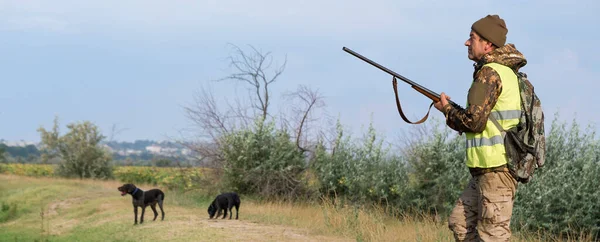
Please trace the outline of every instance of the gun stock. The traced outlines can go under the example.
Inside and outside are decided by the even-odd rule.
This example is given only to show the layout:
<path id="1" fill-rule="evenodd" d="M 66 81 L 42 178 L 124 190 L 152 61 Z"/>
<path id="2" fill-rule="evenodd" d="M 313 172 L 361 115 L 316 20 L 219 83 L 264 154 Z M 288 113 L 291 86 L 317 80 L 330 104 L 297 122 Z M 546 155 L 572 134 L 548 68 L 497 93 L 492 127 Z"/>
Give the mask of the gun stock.
<path id="1" fill-rule="evenodd" d="M 433 95 L 426 91 L 416 86 L 410 86 L 414 89 L 424 95 L 430 99 L 434 102 L 436 102 L 436 103 L 440 101 L 440 97 L 435 95 Z"/>
<path id="2" fill-rule="evenodd" d="M 407 83 L 413 88 L 424 95 L 430 99 L 434 102 L 438 102 L 440 99 L 440 94 L 432 91 L 397 73 L 359 54 L 346 47 L 343 47 L 343 50 L 364 61 L 395 77 L 402 80 Z M 447 101 L 451 104 L 456 107 L 460 107 L 459 105 L 450 100 Z"/>

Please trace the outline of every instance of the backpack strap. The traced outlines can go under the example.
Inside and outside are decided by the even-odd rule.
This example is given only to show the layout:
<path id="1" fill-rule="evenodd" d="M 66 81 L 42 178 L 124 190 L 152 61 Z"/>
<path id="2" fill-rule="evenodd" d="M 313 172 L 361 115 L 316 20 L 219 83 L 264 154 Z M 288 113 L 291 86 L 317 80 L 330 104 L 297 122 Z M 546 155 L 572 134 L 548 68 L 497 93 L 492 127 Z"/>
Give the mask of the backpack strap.
<path id="1" fill-rule="evenodd" d="M 504 138 L 506 134 L 507 131 L 503 129 L 496 119 L 491 115 L 489 115 L 490 122 L 491 120 L 502 134 L 503 139 Z"/>
<path id="2" fill-rule="evenodd" d="M 418 124 L 422 123 L 427 119 L 430 112 L 431 108 L 434 104 L 434 102 L 431 103 L 428 110 L 427 114 L 421 119 L 419 121 L 413 122 L 409 121 L 406 117 L 402 111 L 402 110 L 399 99 L 398 100 L 397 81 L 395 75 L 393 78 L 393 87 L 395 95 L 397 107 L 399 113 L 403 120 L 408 123 L 413 124 Z"/>

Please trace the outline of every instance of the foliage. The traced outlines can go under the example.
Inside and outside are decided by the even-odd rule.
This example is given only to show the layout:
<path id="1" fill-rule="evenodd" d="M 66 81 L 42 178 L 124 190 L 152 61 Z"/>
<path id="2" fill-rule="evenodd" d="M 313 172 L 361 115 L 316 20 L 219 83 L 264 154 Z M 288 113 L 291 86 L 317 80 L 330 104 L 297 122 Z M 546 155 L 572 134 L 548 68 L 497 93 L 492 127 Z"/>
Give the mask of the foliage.
<path id="1" fill-rule="evenodd" d="M 377 140 L 377 135 L 373 127 L 369 126 L 368 133 L 363 137 L 362 144 L 351 143 L 351 136 L 345 136 L 342 125 L 337 121 L 337 137 L 329 153 L 326 145 L 321 139 L 318 146 L 311 164 L 322 187 L 321 188 L 322 193 L 330 195 L 334 194 L 349 197 L 351 201 L 360 203 L 388 201 L 397 204 L 408 192 L 407 188 L 408 176 L 405 163 L 397 156 L 389 155 L 389 147 L 384 149 L 382 140 Z"/>
<path id="2" fill-rule="evenodd" d="M 283 130 L 276 130 L 273 122 L 265 122 L 262 118 L 257 118 L 252 129 L 244 129 L 226 134 L 223 138 L 222 144 L 220 148 L 225 160 L 223 167 L 224 179 L 227 187 L 235 191 L 245 194 L 258 194 L 265 198 L 276 197 L 292 198 L 301 194 L 304 188 L 304 184 L 301 178 L 306 167 L 303 154 L 291 140 L 289 134 Z"/>
<path id="3" fill-rule="evenodd" d="M 40 153 L 36 146 L 30 144 L 22 147 L 20 146 L 9 146 L 5 144 L 0 143 L 0 159 L 1 161 L 3 157 L 3 153 L 11 157 L 29 158 L 30 157 L 39 157 Z"/>
<path id="4" fill-rule="evenodd" d="M 516 227 L 534 231 L 539 229 L 550 231 L 554 234 L 572 235 L 584 231 L 592 232 L 595 237 L 599 237 L 600 221 L 600 181 L 597 176 L 600 172 L 599 160 L 600 154 L 600 143 L 595 139 L 596 135 L 595 128 L 591 125 L 583 133 L 575 119 L 568 130 L 566 123 L 558 123 L 558 114 L 552 124 L 547 140 L 546 164 L 535 173 L 532 181 L 519 187 L 515 204 L 513 223 Z"/>
<path id="5" fill-rule="evenodd" d="M 114 172 L 114 175 L 116 179 L 125 183 L 144 184 L 149 184 L 164 187 L 170 189 L 186 190 L 191 189 L 198 188 L 199 183 L 197 181 L 202 179 L 205 175 L 206 169 L 200 168 L 179 168 L 147 167 L 117 166 Z"/>
<path id="6" fill-rule="evenodd" d="M 470 176 L 464 164 L 464 139 L 460 136 L 450 136 L 450 129 L 440 130 L 435 126 L 420 136 L 412 136 L 411 142 L 400 156 L 390 154 L 382 148 L 381 141 L 376 142 L 374 129 L 370 127 L 367 135 L 359 142 L 353 142 L 349 136 L 344 136 L 342 128 L 338 121 L 338 136 L 329 152 L 321 141 L 311 164 L 321 185 L 322 194 L 343 196 L 361 204 L 372 204 L 385 200 L 401 211 L 436 214 L 443 218 L 447 217 Z M 581 233 L 593 233 L 597 238 L 600 227 L 600 190 L 600 179 L 596 179 L 600 171 L 600 143 L 595 137 L 595 129 L 591 126 L 583 133 L 574 119 L 570 128 L 555 119 L 547 138 L 546 165 L 534 173 L 534 179 L 528 184 L 519 184 L 514 207 L 512 226 L 515 231 L 549 231 L 550 235 L 571 236 Z"/>
<path id="7" fill-rule="evenodd" d="M 432 214 L 440 215 L 444 217 L 449 214 L 453 207 L 462 190 L 466 185 L 470 176 L 465 164 L 465 156 L 464 137 L 456 135 L 451 135 L 451 129 L 439 130 L 438 123 L 430 129 L 425 136 L 413 136 L 408 147 L 404 150 L 404 158 L 409 165 L 407 171 L 410 175 L 410 208 Z"/>
<path id="8" fill-rule="evenodd" d="M 165 158 L 161 158 L 153 160 L 154 165 L 158 167 L 168 167 L 173 165 L 173 161 L 169 159 Z"/>
<path id="9" fill-rule="evenodd" d="M 55 174 L 54 170 L 55 170 L 53 165 L 39 164 L 28 164 L 12 163 L 7 164 L 0 164 L 0 173 L 7 174 L 19 175 L 23 176 L 42 177 L 51 177 Z"/>
<path id="10" fill-rule="evenodd" d="M 43 154 L 42 153 L 43 161 L 53 157 L 60 157 L 63 161 L 58 165 L 57 174 L 66 177 L 93 178 L 98 178 L 103 179 L 112 177 L 112 172 L 111 155 L 98 144 L 105 138 L 95 125 L 88 121 L 69 124 L 66 126 L 70 131 L 63 136 L 59 136 L 58 122 L 55 118 L 53 131 L 47 131 L 41 127 L 37 130 L 41 133 L 42 148 Z"/>
<path id="11" fill-rule="evenodd" d="M 377 140 L 376 130 L 370 125 L 367 133 L 360 142 L 352 142 L 350 136 L 344 136 L 343 128 L 338 120 L 337 129 L 337 138 L 334 143 L 331 152 L 327 152 L 323 143 L 319 144 L 315 157 L 312 164 L 322 185 L 322 192 L 326 194 L 333 194 L 342 195 L 363 203 L 380 203 L 384 201 L 398 209 L 405 211 L 448 214 L 466 181 L 468 175 L 465 171 L 464 162 L 464 148 L 459 137 L 450 138 L 450 133 L 435 129 L 426 136 L 414 138 L 402 153 L 390 154 L 390 147 L 383 149 L 383 139 Z"/>
<path id="12" fill-rule="evenodd" d="M 5 163 L 6 162 L 5 151 L 6 153 L 5 146 L 6 145 L 0 144 L 0 145 L 0 161 L 1 163 Z"/>
<path id="13" fill-rule="evenodd" d="M 205 178 L 207 173 L 212 170 L 204 168 L 186 168 L 134 166 L 115 166 L 113 171 L 114 179 L 125 183 L 144 184 L 149 184 L 164 187 L 169 189 L 186 190 L 198 188 L 202 184 L 198 182 Z M 8 164 L 0 164 L 0 174 L 8 174 L 24 176 L 41 177 L 51 177 L 55 176 L 55 170 L 59 167 L 55 165 L 39 164 L 26 164 L 10 163 Z"/>

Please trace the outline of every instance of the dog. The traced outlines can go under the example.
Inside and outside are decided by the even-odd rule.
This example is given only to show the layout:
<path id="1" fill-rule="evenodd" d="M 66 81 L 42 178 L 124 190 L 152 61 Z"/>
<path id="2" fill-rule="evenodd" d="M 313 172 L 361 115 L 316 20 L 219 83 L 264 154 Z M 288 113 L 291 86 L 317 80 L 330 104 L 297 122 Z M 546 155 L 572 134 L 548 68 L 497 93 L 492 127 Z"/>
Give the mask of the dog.
<path id="1" fill-rule="evenodd" d="M 142 207 L 141 208 L 140 224 L 142 224 L 144 219 L 145 208 L 150 205 L 154 213 L 154 217 L 153 221 L 155 221 L 158 215 L 155 207 L 157 203 L 158 204 L 162 214 L 161 220 L 165 220 L 164 219 L 165 214 L 163 208 L 163 202 L 166 195 L 159 189 L 153 189 L 146 191 L 141 190 L 132 184 L 125 184 L 118 188 L 122 196 L 129 194 L 132 196 L 132 201 L 134 209 L 134 226 L 138 223 L 137 217 L 138 213 L 138 207 Z"/>
<path id="2" fill-rule="evenodd" d="M 232 219 L 232 207 L 236 207 L 236 221 L 238 218 L 240 202 L 241 202 L 237 193 L 233 192 L 223 193 L 217 196 L 209 206 L 207 211 L 211 220 L 213 217 L 218 218 L 220 215 L 222 210 L 224 210 L 223 219 L 227 216 L 227 212 L 229 209 L 229 219 Z"/>

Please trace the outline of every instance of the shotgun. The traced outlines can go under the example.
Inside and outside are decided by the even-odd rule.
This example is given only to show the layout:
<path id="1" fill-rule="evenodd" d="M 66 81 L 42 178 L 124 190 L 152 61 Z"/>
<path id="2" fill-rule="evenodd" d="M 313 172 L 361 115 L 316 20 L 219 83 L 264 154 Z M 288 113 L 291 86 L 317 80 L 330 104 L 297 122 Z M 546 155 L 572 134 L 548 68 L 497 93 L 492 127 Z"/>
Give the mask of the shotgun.
<path id="1" fill-rule="evenodd" d="M 420 93 L 424 95 L 433 101 L 429 108 L 430 109 L 433 104 L 440 101 L 440 94 L 432 91 L 389 69 L 361 55 L 357 53 L 346 47 L 343 47 L 343 50 L 368 63 L 380 69 L 393 76 L 393 84 L 394 90 L 396 97 L 396 101 L 399 113 L 404 120 L 409 123 L 416 124 L 424 122 L 429 114 L 429 110 L 425 117 L 420 120 L 421 121 L 413 122 L 407 120 L 401 109 L 399 100 L 398 99 L 397 89 L 396 78 L 398 78 L 409 84 L 414 89 Z M 448 103 L 458 108 L 462 108 L 457 104 L 449 99 Z"/>

